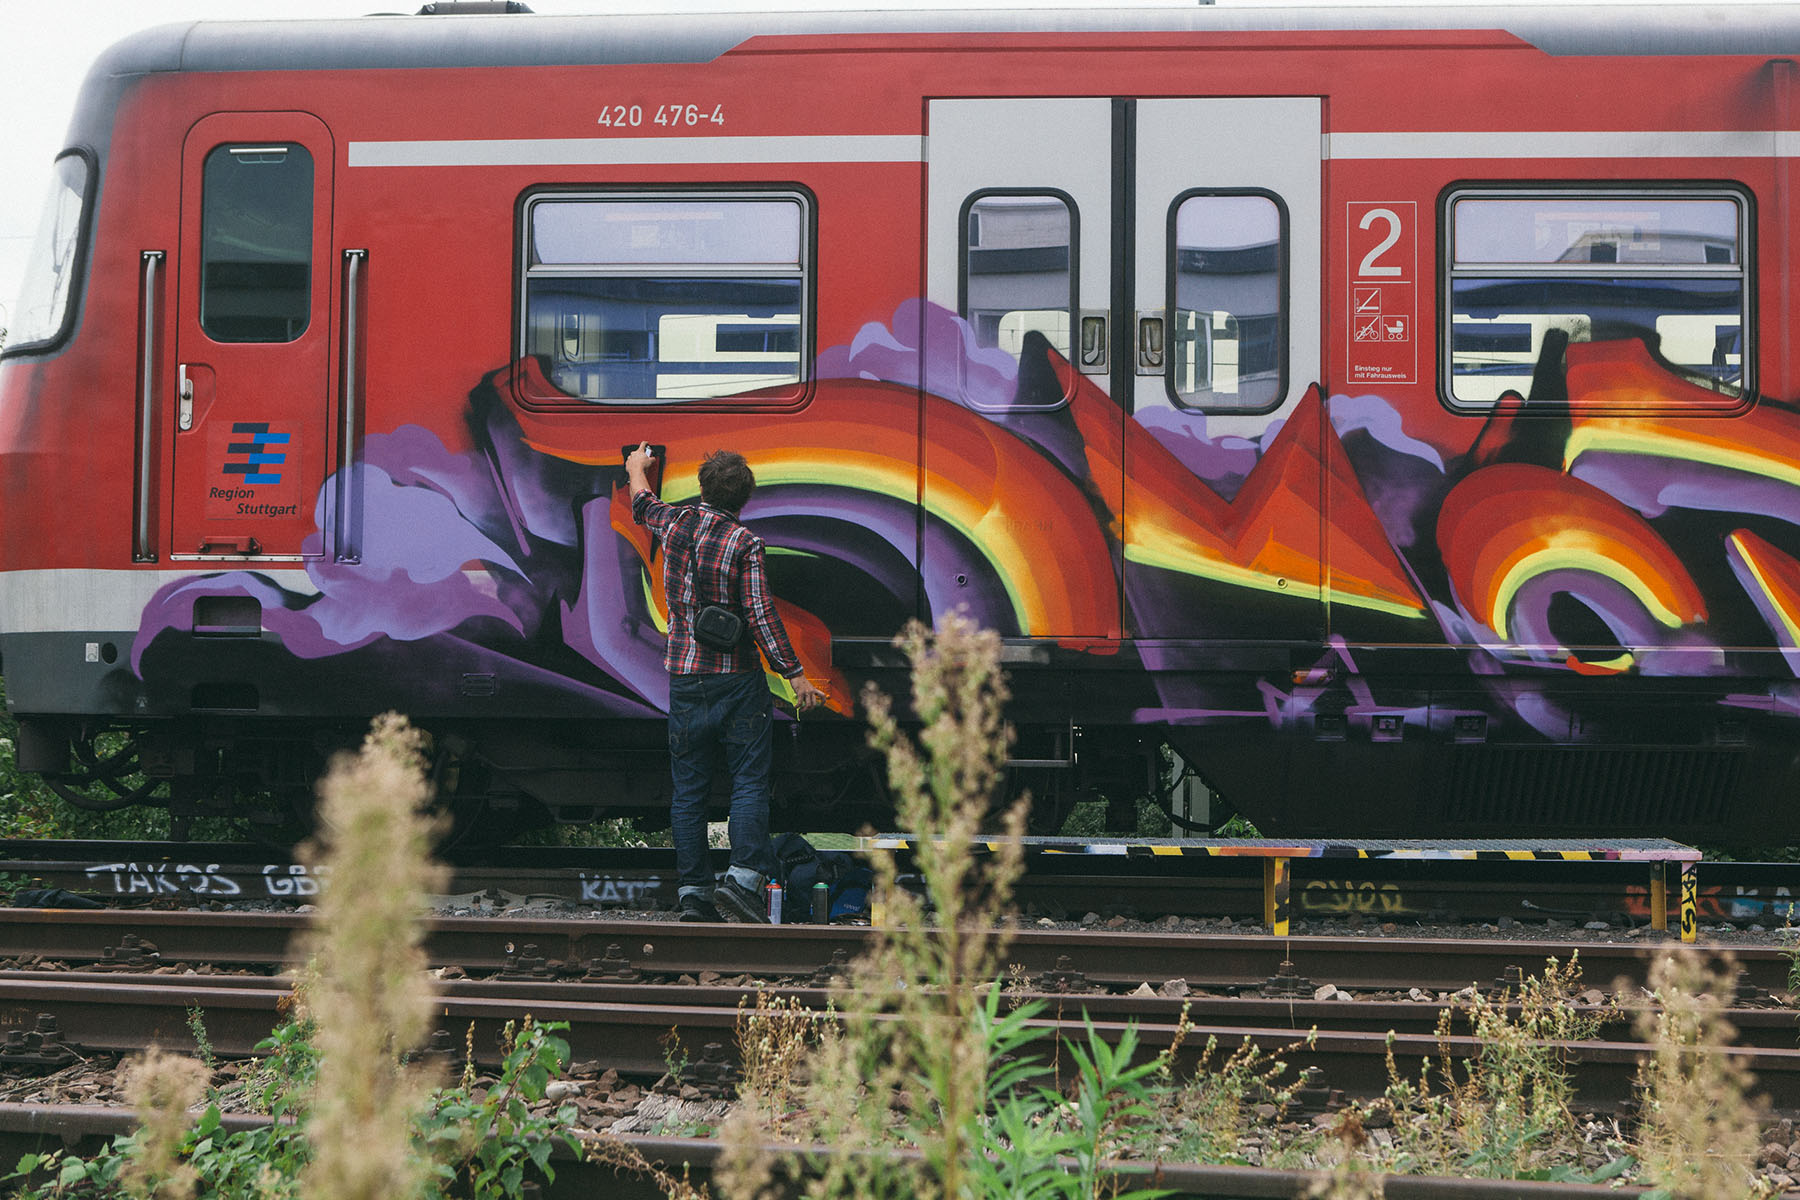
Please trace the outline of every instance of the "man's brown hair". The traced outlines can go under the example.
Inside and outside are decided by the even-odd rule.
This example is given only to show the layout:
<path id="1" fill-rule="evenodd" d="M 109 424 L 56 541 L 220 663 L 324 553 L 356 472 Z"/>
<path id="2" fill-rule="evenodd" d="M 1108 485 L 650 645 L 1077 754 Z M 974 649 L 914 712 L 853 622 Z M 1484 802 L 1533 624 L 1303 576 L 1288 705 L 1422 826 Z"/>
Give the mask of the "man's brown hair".
<path id="1" fill-rule="evenodd" d="M 755 487 L 755 477 L 745 458 L 740 453 L 724 450 L 715 450 L 706 457 L 699 468 L 698 476 L 703 503 L 735 515 L 743 508 Z"/>

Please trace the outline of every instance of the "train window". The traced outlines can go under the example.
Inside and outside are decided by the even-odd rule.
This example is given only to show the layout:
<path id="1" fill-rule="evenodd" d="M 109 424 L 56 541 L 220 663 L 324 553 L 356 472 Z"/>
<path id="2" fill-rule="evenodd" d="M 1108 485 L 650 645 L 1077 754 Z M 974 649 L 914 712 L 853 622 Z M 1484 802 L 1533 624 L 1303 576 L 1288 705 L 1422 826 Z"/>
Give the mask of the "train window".
<path id="1" fill-rule="evenodd" d="M 56 159 L 51 183 L 5 348 L 13 352 L 54 342 L 61 336 L 70 314 L 80 272 L 81 232 L 93 172 L 88 159 L 73 151 Z"/>
<path id="2" fill-rule="evenodd" d="M 216 147 L 205 158 L 202 183 L 200 324 L 214 341 L 238 343 L 282 343 L 296 341 L 307 329 L 310 318 L 314 166 L 310 152 L 295 143 Z"/>
<path id="3" fill-rule="evenodd" d="M 1263 192 L 1208 192 L 1185 194 L 1171 209 L 1168 376 L 1172 397 L 1183 406 L 1221 412 L 1268 411 L 1285 393 L 1285 212 L 1276 198 Z"/>
<path id="4" fill-rule="evenodd" d="M 1075 252 L 1076 218 L 1071 200 L 1059 192 L 978 192 L 966 203 L 961 252 L 961 312 L 980 348 L 1001 350 L 1017 361 L 1023 355 L 1028 335 L 1041 335 L 1055 352 L 1067 360 L 1071 352 L 1071 327 L 1076 295 Z M 1060 394 L 1034 398 L 1016 397 L 1011 407 L 1052 407 L 1064 401 Z"/>
<path id="5" fill-rule="evenodd" d="M 1748 216 L 1745 198 L 1735 191 L 1623 189 L 1607 191 L 1466 189 L 1448 197 L 1447 393 L 1460 406 L 1489 407 L 1509 390 L 1529 398 L 1541 359 L 1571 342 L 1640 339 L 1657 360 L 1689 380 L 1729 398 L 1744 394 L 1751 287 L 1747 275 Z"/>
<path id="6" fill-rule="evenodd" d="M 680 403 L 754 394 L 754 399 L 783 401 L 798 398 L 806 364 L 807 206 L 798 194 L 573 195 L 562 193 L 534 197 L 527 203 L 521 346 L 562 396 L 595 404 Z"/>

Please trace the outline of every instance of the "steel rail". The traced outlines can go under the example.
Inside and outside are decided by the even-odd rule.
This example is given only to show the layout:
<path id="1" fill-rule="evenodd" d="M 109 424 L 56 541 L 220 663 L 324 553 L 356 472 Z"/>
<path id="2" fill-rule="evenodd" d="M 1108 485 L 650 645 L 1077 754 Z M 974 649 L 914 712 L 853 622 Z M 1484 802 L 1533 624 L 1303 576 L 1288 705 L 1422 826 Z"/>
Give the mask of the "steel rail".
<path id="1" fill-rule="evenodd" d="M 1304 1194 L 1321 1178 L 1320 1173 L 1243 1167 L 1116 1161 L 1109 1163 L 1103 1188 L 1164 1188 L 1172 1200 L 1284 1200 Z M 122 1108 L 91 1105 L 40 1106 L 0 1103 L 0 1162 L 13 1163 L 26 1154 L 66 1149 L 91 1156 L 114 1138 L 136 1129 L 136 1115 Z M 1645 1193 L 1642 1187 L 1398 1175 L 1369 1177 L 1390 1200 L 1602 1200 L 1606 1197 L 1637 1197 Z M 663 1200 L 665 1193 L 649 1180 L 598 1162 L 578 1161 L 560 1145 L 551 1153 L 557 1179 L 541 1186 L 542 1200 L 588 1200 L 597 1195 L 613 1200 Z M 646 1161 L 671 1166 L 695 1184 L 710 1184 L 725 1152 L 719 1142 L 702 1139 L 619 1137 Z M 802 1164 L 801 1184 L 783 1185 L 778 1174 L 775 1194 L 784 1198 L 802 1196 L 807 1164 L 828 1158 L 835 1150 L 827 1146 L 769 1143 L 761 1149 L 770 1158 Z M 266 1126 L 269 1118 L 232 1114 L 220 1118 L 224 1134 Z M 916 1157 L 911 1152 L 894 1151 L 895 1157 Z"/>
<path id="2" fill-rule="evenodd" d="M 1259 988 L 1284 966 L 1317 983 L 1367 990 L 1450 989 L 1488 985 L 1512 967 L 1537 975 L 1551 958 L 1563 964 L 1577 953 L 1586 978 L 1604 987 L 1619 979 L 1641 987 L 1651 964 L 1672 950 L 1669 943 L 1611 943 L 1381 937 L 1274 937 L 1189 933 L 1025 929 L 1014 932 L 1007 959 L 1033 975 L 1055 969 L 1065 957 L 1092 982 L 1119 988 L 1184 978 L 1191 987 L 1219 990 Z M 578 975 L 614 947 L 638 969 L 666 976 L 724 970 L 765 976 L 810 975 L 831 963 L 834 953 L 855 956 L 870 943 L 866 926 L 757 926 L 569 918 L 429 918 L 426 951 L 434 966 L 456 965 L 472 972 L 498 972 L 530 947 L 556 967 Z M 111 958 L 128 934 L 154 943 L 164 961 L 280 966 L 295 962 L 294 938 L 310 921 L 305 913 L 0 909 L 0 942 L 15 965 L 30 958 L 81 963 Z M 1703 947 L 1697 952 L 1713 961 L 1734 960 L 1745 984 L 1771 992 L 1786 990 L 1793 955 L 1778 947 Z"/>
<path id="3" fill-rule="evenodd" d="M 1434 1037 L 1444 1014 L 1450 1014 L 1451 1029 L 1467 1028 L 1468 1004 L 1461 1000 L 1314 999 L 1203 995 L 1178 996 L 1040 991 L 1029 987 L 1010 993 L 1016 1003 L 1041 1003 L 1049 1019 L 1078 1022 L 1082 1015 L 1106 1021 L 1172 1025 L 1185 1015 L 1193 1023 L 1218 1027 L 1283 1029 L 1300 1036 L 1313 1028 L 1348 1033 L 1396 1033 L 1414 1037 Z M 672 1004 L 736 1011 L 754 1005 L 759 992 L 821 1012 L 830 1004 L 844 1005 L 832 987 L 775 983 L 734 985 L 599 982 L 580 978 L 555 979 L 440 979 L 433 982 L 434 993 L 450 999 L 493 999 L 528 1005 L 536 1000 L 657 1007 Z M 203 975 L 158 975 L 69 971 L 44 972 L 0 970 L 0 988 L 44 982 L 111 986 L 168 987 L 172 978 L 198 998 L 215 991 L 254 991 L 288 995 L 292 982 L 287 976 Z M 1793 1049 L 1800 1046 L 1800 1011 L 1783 1006 L 1721 1008 L 1717 1013 L 1735 1029 L 1739 1048 Z M 1573 1013 L 1595 1022 L 1599 1040 L 1633 1043 L 1637 1012 L 1616 1005 L 1571 1003 Z M 1504 1007 L 1514 1017 L 1520 1008 L 1515 1000 Z"/>
<path id="4" fill-rule="evenodd" d="M 0 1029 L 27 1029 L 50 1013 L 63 1040 L 93 1052 L 129 1053 L 152 1045 L 197 1051 L 192 1024 L 196 1010 L 215 1054 L 245 1057 L 281 1021 L 282 988 L 196 986 L 180 977 L 157 976 L 154 983 L 98 983 L 60 979 L 0 980 Z M 1225 1054 L 1244 1043 L 1281 1058 L 1295 1075 L 1317 1072 L 1307 1085 L 1364 1097 L 1380 1096 L 1390 1082 L 1389 1055 L 1409 1074 L 1424 1062 L 1473 1060 L 1485 1044 L 1476 1037 L 1320 1030 L 1303 1033 L 1290 1027 L 1085 1019 L 1070 1011 L 1060 1019 L 1040 1017 L 1029 1023 L 1046 1044 L 1044 1056 L 1066 1073 L 1073 1065 L 1063 1057 L 1065 1038 L 1081 1039 L 1086 1028 L 1113 1045 L 1130 1029 L 1135 1030 L 1141 1058 L 1173 1048 L 1176 1070 L 1186 1074 L 1202 1067 L 1211 1044 Z M 595 1059 L 627 1075 L 661 1075 L 668 1065 L 668 1033 L 673 1030 L 690 1057 L 733 1058 L 738 1010 L 691 1004 L 624 1004 L 560 999 L 540 993 L 506 999 L 442 994 L 435 999 L 437 1027 L 455 1047 L 467 1037 L 484 1066 L 498 1062 L 503 1029 L 529 1015 L 539 1022 L 563 1022 L 574 1059 Z M 1543 1043 L 1567 1064 L 1579 1102 L 1598 1108 L 1626 1106 L 1648 1048 L 1640 1042 L 1592 1041 Z M 1715 1051 L 1751 1072 L 1779 1111 L 1800 1110 L 1800 1049 L 1730 1048 Z"/>

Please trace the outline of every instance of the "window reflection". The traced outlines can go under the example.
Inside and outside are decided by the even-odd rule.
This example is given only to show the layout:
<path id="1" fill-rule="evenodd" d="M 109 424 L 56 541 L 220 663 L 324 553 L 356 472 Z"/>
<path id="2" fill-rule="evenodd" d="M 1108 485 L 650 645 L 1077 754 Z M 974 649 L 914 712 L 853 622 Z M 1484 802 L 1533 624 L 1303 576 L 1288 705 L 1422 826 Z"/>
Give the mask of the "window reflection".
<path id="1" fill-rule="evenodd" d="M 543 197 L 531 202 L 528 219 L 522 353 L 537 357 L 550 381 L 566 396 L 595 403 L 650 403 L 707 400 L 758 392 L 763 399 L 787 397 L 803 377 L 802 315 L 805 304 L 805 211 L 798 197 L 682 196 Z"/>
<path id="2" fill-rule="evenodd" d="M 1055 194 L 989 194 L 977 198 L 968 206 L 964 248 L 964 314 L 980 347 L 1000 349 L 1018 359 L 1028 333 L 1042 334 L 1056 352 L 1066 358 L 1071 354 L 1071 317 L 1075 284 L 1073 265 L 1073 216 L 1068 200 Z"/>
<path id="3" fill-rule="evenodd" d="M 1540 357 L 1557 354 L 1567 342 L 1639 339 L 1674 372 L 1725 395 L 1740 395 L 1744 386 L 1746 292 L 1742 202 L 1733 195 L 1619 194 L 1463 195 L 1452 200 L 1450 275 L 1450 394 L 1457 403 L 1489 406 L 1510 390 L 1529 397 Z"/>
<path id="4" fill-rule="evenodd" d="M 1191 195 L 1176 208 L 1170 350 L 1172 388 L 1181 403 L 1210 410 L 1261 410 L 1279 402 L 1284 360 L 1283 336 L 1282 220 L 1279 205 L 1265 194 Z"/>
<path id="5" fill-rule="evenodd" d="M 285 343 L 298 339 L 309 325 L 313 216 L 313 160 L 306 148 L 291 144 L 220 147 L 210 152 L 204 162 L 201 252 L 200 319 L 204 332 L 216 341 Z"/>
<path id="6" fill-rule="evenodd" d="M 58 158 L 7 339 L 6 347 L 14 351 L 55 339 L 65 323 L 76 289 L 76 268 L 80 247 L 80 234 L 90 179 L 89 162 L 74 152 Z"/>

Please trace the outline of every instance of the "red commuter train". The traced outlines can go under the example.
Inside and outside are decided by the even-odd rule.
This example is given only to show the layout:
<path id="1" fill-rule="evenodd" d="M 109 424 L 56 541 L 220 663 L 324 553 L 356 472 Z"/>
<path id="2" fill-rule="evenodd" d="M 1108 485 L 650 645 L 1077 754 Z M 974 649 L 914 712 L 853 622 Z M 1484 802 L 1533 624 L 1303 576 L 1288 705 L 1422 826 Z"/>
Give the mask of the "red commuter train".
<path id="1" fill-rule="evenodd" d="M 1785 7 L 1041 11 L 596 17 L 472 14 L 437 4 L 418 17 L 169 26 L 124 40 L 92 70 L 55 172 L 36 261 L 0 367 L 0 656 L 21 761 L 86 805 L 168 804 L 176 818 L 241 811 L 278 824 L 303 807 L 321 758 L 390 707 L 429 730 L 442 790 L 489 837 L 532 822 L 667 811 L 659 549 L 628 519 L 620 447 L 644 440 L 666 447 L 665 496 L 692 497 L 705 451 L 741 449 L 760 478 L 745 519 L 770 545 L 774 588 L 802 658 L 839 707 L 778 737 L 778 811 L 802 828 L 880 819 L 885 793 L 849 703 L 866 680 L 903 692 L 895 631 L 959 607 L 1004 636 L 1020 762 L 1049 829 L 1077 796 L 1154 793 L 1170 750 L 1270 834 L 1623 833 L 1792 839 L 1800 823 L 1800 364 L 1794 360 L 1800 11 Z"/>

